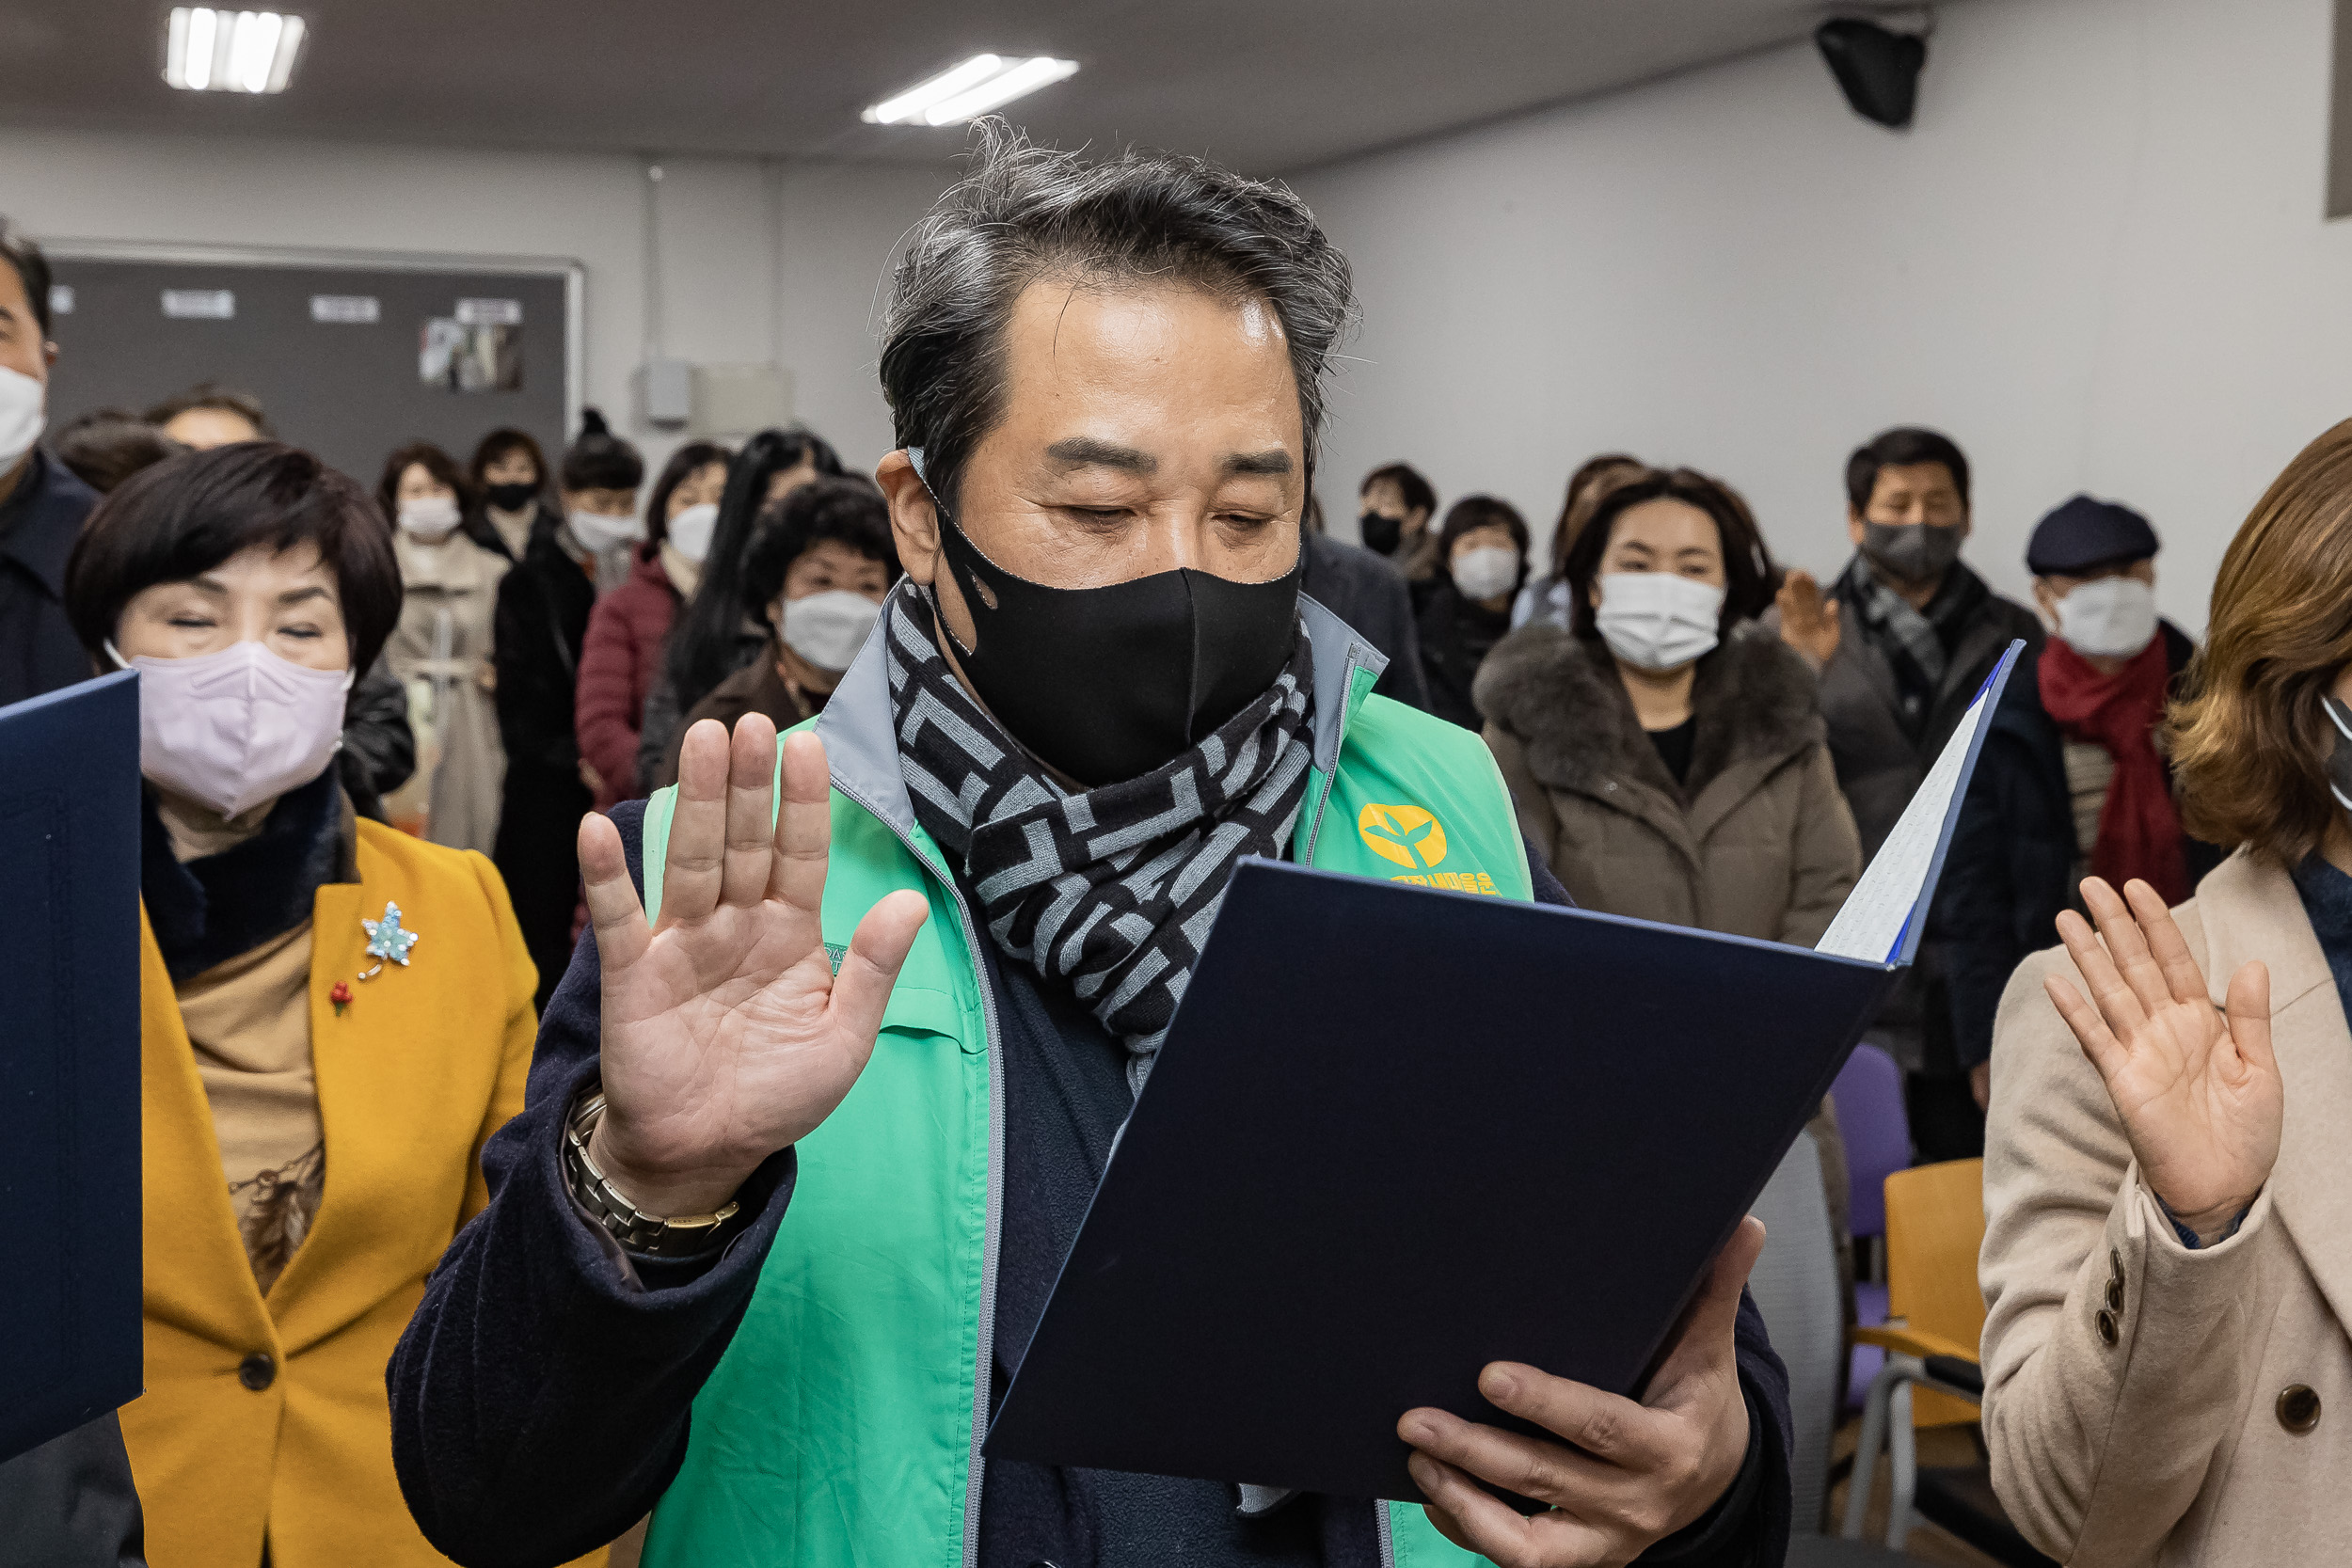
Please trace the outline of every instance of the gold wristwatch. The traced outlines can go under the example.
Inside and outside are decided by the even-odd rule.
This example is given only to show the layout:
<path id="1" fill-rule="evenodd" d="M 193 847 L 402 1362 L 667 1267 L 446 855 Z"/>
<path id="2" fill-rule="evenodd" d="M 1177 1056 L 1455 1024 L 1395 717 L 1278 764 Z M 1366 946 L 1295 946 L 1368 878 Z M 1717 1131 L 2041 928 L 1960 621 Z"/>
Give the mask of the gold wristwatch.
<path id="1" fill-rule="evenodd" d="M 690 1217 L 666 1217 L 645 1214 L 612 1188 L 590 1154 L 589 1139 L 607 1105 L 600 1088 L 583 1095 L 576 1103 L 566 1125 L 564 1155 L 566 1177 L 574 1197 L 628 1251 L 650 1257 L 670 1259 L 694 1255 L 713 1247 L 740 1207 L 732 1200 L 715 1213 Z"/>

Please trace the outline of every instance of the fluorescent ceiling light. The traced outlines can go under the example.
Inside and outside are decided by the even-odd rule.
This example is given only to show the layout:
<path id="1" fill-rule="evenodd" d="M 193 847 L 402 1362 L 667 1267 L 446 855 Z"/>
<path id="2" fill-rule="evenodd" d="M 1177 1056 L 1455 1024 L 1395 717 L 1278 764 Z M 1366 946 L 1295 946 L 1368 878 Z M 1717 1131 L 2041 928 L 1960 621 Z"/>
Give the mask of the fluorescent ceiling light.
<path id="1" fill-rule="evenodd" d="M 302 17 L 273 12 L 235 11 L 197 7 L 177 7 L 168 13 L 165 79 L 172 87 L 183 89 L 230 91 L 261 94 L 283 91 L 308 30 Z"/>
<path id="2" fill-rule="evenodd" d="M 1078 69 L 1076 62 L 1047 57 L 1008 57 L 983 53 L 862 112 L 866 122 L 886 124 L 918 122 L 935 126 L 964 122 L 1033 90 L 1072 76 Z"/>

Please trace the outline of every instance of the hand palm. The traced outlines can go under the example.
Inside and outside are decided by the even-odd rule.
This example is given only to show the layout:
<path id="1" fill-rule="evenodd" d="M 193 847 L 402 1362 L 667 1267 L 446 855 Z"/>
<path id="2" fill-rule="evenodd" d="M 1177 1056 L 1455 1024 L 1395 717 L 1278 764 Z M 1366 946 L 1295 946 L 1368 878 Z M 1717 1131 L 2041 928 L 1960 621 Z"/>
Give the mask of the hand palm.
<path id="1" fill-rule="evenodd" d="M 2258 960 L 2245 964 L 2230 981 L 2226 1017 L 2212 1006 L 2206 983 L 2159 895 L 2144 881 L 2127 883 L 2128 904 L 2101 879 L 2084 883 L 2085 901 L 2098 922 L 2097 932 L 2072 911 L 2059 917 L 2059 930 L 2096 1006 L 2061 977 L 2048 979 L 2048 993 L 2106 1084 L 2149 1189 L 2181 1219 L 2228 1220 L 2222 1212 L 2252 1201 L 2275 1165 L 2283 1120 L 2283 1085 L 2271 1050 L 2267 970 Z"/>
<path id="2" fill-rule="evenodd" d="M 649 929 L 621 859 L 617 833 L 599 816 L 583 823 L 581 855 L 602 966 L 601 1069 L 608 1112 L 596 1135 L 600 1160 L 624 1189 L 662 1212 L 689 1212 L 708 1197 L 713 1208 L 766 1158 L 813 1131 L 847 1094 L 867 1059 L 897 973 L 929 910 L 920 895 L 900 891 L 881 901 L 858 926 L 836 975 L 822 940 L 820 910 L 829 851 L 829 788 L 821 744 L 806 736 L 787 742 L 779 766 L 773 728 L 755 715 L 739 724 L 731 747 L 710 721 L 691 731 L 682 752 L 680 786 L 665 854 L 661 915 Z M 781 772 L 785 800 L 776 809 L 770 781 Z"/>
<path id="3" fill-rule="evenodd" d="M 1836 652 L 1842 634 L 1836 598 L 1824 596 L 1818 582 L 1808 573 L 1794 570 L 1788 574 L 1776 596 L 1783 640 L 1792 647 L 1823 664 Z"/>

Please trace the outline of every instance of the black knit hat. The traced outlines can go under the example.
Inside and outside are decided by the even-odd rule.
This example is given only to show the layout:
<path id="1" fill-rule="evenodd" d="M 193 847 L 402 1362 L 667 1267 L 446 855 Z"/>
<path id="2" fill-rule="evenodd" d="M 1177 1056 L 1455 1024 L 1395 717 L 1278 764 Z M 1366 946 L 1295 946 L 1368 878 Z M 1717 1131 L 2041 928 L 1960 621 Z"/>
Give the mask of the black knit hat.
<path id="1" fill-rule="evenodd" d="M 2153 557 L 2160 548 L 2157 534 L 2144 516 L 2125 506 L 2078 494 L 2042 518 L 2029 536 L 2026 557 L 2029 571 L 2038 576 L 2076 576 L 2096 568 L 2123 564 Z"/>

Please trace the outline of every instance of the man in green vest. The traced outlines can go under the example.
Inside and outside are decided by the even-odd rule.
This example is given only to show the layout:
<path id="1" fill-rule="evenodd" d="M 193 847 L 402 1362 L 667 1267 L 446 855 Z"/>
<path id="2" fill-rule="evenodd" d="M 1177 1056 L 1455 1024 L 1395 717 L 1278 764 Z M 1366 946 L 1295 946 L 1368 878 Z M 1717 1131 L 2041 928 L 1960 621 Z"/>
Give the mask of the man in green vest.
<path id="1" fill-rule="evenodd" d="M 491 1204 L 443 1257 L 389 1370 L 398 1470 L 425 1535 L 463 1564 L 557 1563 L 594 1549 L 651 1511 L 644 1560 L 698 1568 L 1382 1567 L 1392 1564 L 1778 1563 L 1788 1530 L 1787 1383 L 1741 1287 L 1762 1240 L 1752 1220 L 1726 1248 L 1639 1403 L 1508 1362 L 1486 1368 L 1482 1391 L 1550 1439 L 1423 1410 L 1397 1412 L 1425 1509 L 1186 1480 L 982 1461 L 980 1437 L 1185 986 L 1235 861 L 1249 853 L 1495 897 L 1565 896 L 1532 869 L 1504 788 L 1478 737 L 1370 693 L 1382 657 L 1297 587 L 1327 361 L 1353 315 L 1347 268 L 1295 196 L 1186 158 L 1130 153 L 1094 165 L 983 125 L 971 171 L 913 235 L 898 269 L 880 366 L 900 444 L 878 467 L 905 575 L 819 718 L 779 742 L 763 718 L 688 733 L 677 788 L 580 828 L 593 926 L 543 1019 L 529 1107 L 485 1149 Z M 1530 1244 L 1574 1246 L 1579 1196 L 1565 1194 L 1558 1235 Z M 1495 1487 L 1552 1506 L 1526 1518 Z"/>

